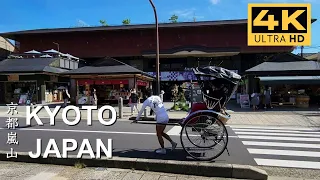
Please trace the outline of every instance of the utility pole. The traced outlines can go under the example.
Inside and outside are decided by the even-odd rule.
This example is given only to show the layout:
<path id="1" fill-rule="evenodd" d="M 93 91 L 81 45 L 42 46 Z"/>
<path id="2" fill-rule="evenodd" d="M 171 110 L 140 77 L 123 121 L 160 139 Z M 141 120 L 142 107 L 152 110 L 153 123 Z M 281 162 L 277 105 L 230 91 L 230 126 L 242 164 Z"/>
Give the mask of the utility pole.
<path id="1" fill-rule="evenodd" d="M 149 0 L 150 3 L 153 9 L 155 18 L 156 30 L 156 76 L 157 86 L 156 91 L 157 89 L 156 94 L 159 95 L 160 93 L 160 74 L 159 63 L 160 65 L 159 60 L 159 33 L 157 12 L 152 0 Z"/>

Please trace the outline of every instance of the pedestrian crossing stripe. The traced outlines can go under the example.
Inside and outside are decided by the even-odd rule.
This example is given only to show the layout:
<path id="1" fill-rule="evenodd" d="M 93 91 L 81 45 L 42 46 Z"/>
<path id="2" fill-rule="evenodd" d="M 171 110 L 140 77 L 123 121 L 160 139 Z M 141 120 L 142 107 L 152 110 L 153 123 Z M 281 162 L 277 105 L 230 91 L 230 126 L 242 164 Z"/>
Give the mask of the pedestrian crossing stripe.
<path id="1" fill-rule="evenodd" d="M 304 134 L 311 134 L 309 133 L 316 134 L 320 134 L 320 132 L 316 132 L 314 131 L 312 132 L 308 131 L 310 132 L 295 130 L 281 130 L 265 129 L 256 129 L 258 130 L 252 129 L 243 129 L 233 128 L 234 131 L 240 132 L 244 131 L 245 132 L 267 132 L 282 133 L 289 133 Z"/>
<path id="2" fill-rule="evenodd" d="M 292 141 L 298 141 L 302 142 L 305 141 L 320 142 L 320 138 L 306 138 L 292 137 L 288 137 L 272 136 L 251 136 L 239 135 L 237 136 L 241 139 L 245 139 L 260 140 L 275 140 Z"/>
<path id="3" fill-rule="evenodd" d="M 246 147 L 248 151 L 253 157 L 254 161 L 259 165 L 265 166 L 286 167 L 296 168 L 313 169 L 320 169 L 320 163 L 319 159 L 320 155 L 320 128 L 289 127 L 251 126 L 247 126 L 239 125 L 233 126 L 232 124 L 231 128 Z"/>
<path id="4" fill-rule="evenodd" d="M 274 142 L 266 141 L 268 142 L 263 142 L 247 141 L 242 141 L 243 144 L 249 146 L 260 146 L 277 147 L 290 147 L 301 148 L 305 148 L 320 149 L 320 144 L 314 144 L 298 143 L 288 143 Z"/>
<path id="5" fill-rule="evenodd" d="M 292 156 L 315 157 L 320 157 L 320 152 L 308 151 L 300 151 L 288 150 L 284 150 L 266 149 L 262 149 L 248 148 L 249 153 L 252 154 L 257 154 L 274 155 Z"/>
<path id="6" fill-rule="evenodd" d="M 299 137 L 320 137 L 320 134 L 310 134 L 312 133 L 306 134 L 300 134 L 296 133 L 298 134 L 290 133 L 291 134 L 287 133 L 273 133 L 257 132 L 237 132 L 237 134 L 242 135 L 252 135 L 267 136 L 284 136 Z"/>
<path id="7" fill-rule="evenodd" d="M 286 160 L 273 159 L 269 159 L 255 158 L 256 163 L 259 165 L 269 166 L 282 167 L 298 168 L 311 169 L 320 169 L 320 162 L 304 161 Z"/>
<path id="8" fill-rule="evenodd" d="M 281 130 L 290 130 L 307 131 L 318 131 L 319 133 L 320 129 L 320 128 L 313 127 L 307 128 L 309 127 L 297 127 L 281 126 L 256 126 L 240 125 L 227 125 L 234 129 L 235 127 L 235 129 L 239 128 L 244 129 L 254 129 L 258 130 L 259 129 Z"/>

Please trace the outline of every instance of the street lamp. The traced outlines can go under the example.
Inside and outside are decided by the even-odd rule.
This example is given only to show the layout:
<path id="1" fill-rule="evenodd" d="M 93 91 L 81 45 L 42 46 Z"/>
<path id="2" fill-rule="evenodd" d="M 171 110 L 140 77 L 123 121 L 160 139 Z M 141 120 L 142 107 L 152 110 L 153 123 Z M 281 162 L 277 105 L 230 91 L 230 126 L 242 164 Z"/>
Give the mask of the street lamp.
<path id="1" fill-rule="evenodd" d="M 59 52 L 60 52 L 59 49 L 59 44 L 55 42 L 52 43 L 56 45 L 57 45 L 58 51 Z"/>
<path id="2" fill-rule="evenodd" d="M 160 93 L 160 74 L 159 63 L 160 65 L 159 60 L 159 36 L 158 23 L 158 19 L 156 9 L 154 5 L 152 0 L 149 0 L 150 3 L 154 11 L 155 20 L 156 28 L 156 71 L 157 87 L 157 92 L 156 92 L 158 96 Z"/>

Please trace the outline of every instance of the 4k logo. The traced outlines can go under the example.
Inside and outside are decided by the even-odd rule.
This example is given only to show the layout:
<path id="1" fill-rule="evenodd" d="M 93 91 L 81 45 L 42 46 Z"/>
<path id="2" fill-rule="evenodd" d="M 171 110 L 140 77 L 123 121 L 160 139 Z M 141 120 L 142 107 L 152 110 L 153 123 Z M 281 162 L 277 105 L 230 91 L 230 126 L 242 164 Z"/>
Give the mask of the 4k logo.
<path id="1" fill-rule="evenodd" d="M 311 4 L 248 4 L 248 46 L 311 46 Z"/>

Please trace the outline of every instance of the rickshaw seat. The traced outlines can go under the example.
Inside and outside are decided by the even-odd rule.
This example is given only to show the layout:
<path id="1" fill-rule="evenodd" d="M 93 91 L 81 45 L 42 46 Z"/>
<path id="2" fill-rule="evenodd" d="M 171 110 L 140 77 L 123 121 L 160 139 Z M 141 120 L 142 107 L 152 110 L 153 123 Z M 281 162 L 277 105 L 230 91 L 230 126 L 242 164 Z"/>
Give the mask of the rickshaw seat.
<path id="1" fill-rule="evenodd" d="M 202 110 L 208 110 L 208 109 L 205 103 L 196 102 L 195 104 L 194 102 L 190 111 L 190 114 L 197 111 Z"/>

